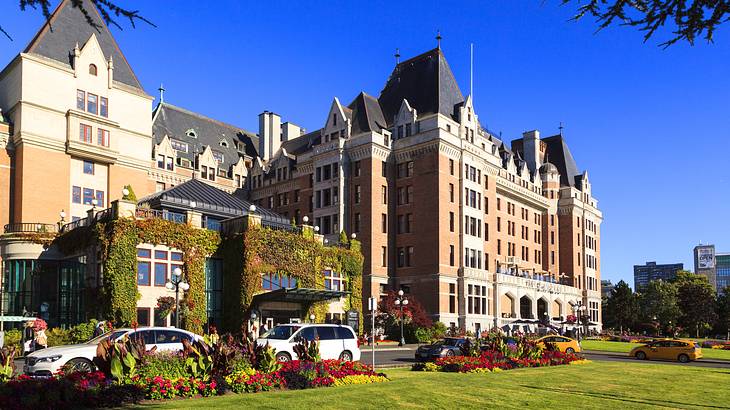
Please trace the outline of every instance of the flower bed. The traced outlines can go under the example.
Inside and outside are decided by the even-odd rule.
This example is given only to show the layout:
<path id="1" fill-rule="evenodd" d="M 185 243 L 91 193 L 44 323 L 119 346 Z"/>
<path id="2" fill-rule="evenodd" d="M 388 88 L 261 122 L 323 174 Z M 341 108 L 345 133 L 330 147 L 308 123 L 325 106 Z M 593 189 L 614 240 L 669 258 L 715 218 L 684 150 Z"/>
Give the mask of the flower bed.
<path id="1" fill-rule="evenodd" d="M 574 354 L 563 353 L 558 351 L 543 350 L 539 358 L 520 358 L 508 357 L 500 352 L 492 351 L 484 351 L 478 356 L 473 357 L 467 356 L 456 356 L 436 359 L 434 363 L 417 363 L 412 366 L 412 370 L 417 371 L 430 371 L 453 372 L 467 373 L 512 370 L 517 368 L 565 365 L 576 362 L 587 362 L 579 356 Z"/>

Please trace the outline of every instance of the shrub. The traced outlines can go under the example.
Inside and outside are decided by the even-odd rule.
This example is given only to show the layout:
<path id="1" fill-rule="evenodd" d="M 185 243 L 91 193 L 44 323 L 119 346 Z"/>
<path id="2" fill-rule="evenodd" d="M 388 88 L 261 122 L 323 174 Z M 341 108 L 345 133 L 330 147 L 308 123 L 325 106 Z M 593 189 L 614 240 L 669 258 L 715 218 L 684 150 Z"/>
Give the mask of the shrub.
<path id="1" fill-rule="evenodd" d="M 60 328 L 53 328 L 46 331 L 47 341 L 49 347 L 71 344 L 71 336 L 69 330 L 64 329 Z"/>
<path id="2" fill-rule="evenodd" d="M 98 321 L 94 319 L 86 323 L 82 323 L 75 326 L 69 329 L 70 343 L 77 344 L 84 343 L 92 339 L 94 331 Z"/>
<path id="3" fill-rule="evenodd" d="M 142 378 L 160 376 L 172 380 L 182 378 L 186 378 L 191 376 L 187 370 L 185 360 L 179 353 L 162 352 L 158 352 L 153 354 L 147 355 L 143 358 L 142 363 L 139 367 L 138 373 Z"/>
<path id="4" fill-rule="evenodd" d="M 298 359 L 304 361 L 317 362 L 321 360 L 318 341 L 314 340 L 313 341 L 309 341 L 302 337 L 297 338 L 295 346 L 293 348 L 294 353 L 296 353 Z"/>
<path id="5" fill-rule="evenodd" d="M 4 338 L 4 347 L 10 347 L 15 346 L 17 350 L 22 350 L 21 342 L 22 336 L 22 332 L 18 329 L 13 329 L 5 331 Z"/>

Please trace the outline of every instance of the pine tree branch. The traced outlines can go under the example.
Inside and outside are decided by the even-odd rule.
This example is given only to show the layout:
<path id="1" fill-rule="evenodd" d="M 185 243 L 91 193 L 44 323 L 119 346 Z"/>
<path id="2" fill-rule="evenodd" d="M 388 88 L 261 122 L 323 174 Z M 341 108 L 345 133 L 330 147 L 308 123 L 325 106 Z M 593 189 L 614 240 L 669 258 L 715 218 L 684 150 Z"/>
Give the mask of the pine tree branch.
<path id="1" fill-rule="evenodd" d="M 594 17 L 598 25 L 597 32 L 614 24 L 635 27 L 644 33 L 643 38 L 645 43 L 660 30 L 671 25 L 671 37 L 658 45 L 665 48 L 684 40 L 692 46 L 699 37 L 712 44 L 716 28 L 730 19 L 730 0 L 588 0 L 583 4 L 579 4 L 576 14 L 570 19 L 576 21 L 588 16 Z M 562 5 L 573 3 L 577 0 L 560 0 Z"/>

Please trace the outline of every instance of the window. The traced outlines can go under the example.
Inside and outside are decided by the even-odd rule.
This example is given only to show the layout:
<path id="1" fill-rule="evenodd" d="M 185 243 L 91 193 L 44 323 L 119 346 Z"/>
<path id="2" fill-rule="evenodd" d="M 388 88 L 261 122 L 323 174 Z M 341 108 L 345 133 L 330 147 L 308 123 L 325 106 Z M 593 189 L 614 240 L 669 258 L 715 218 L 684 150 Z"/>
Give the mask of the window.
<path id="1" fill-rule="evenodd" d="M 107 98 L 103 97 L 100 97 L 100 110 L 99 114 L 104 117 L 108 117 L 108 102 Z"/>
<path id="2" fill-rule="evenodd" d="M 381 265 L 382 267 L 386 267 L 387 265 L 387 248 L 386 246 L 382 246 L 381 249 Z"/>
<path id="3" fill-rule="evenodd" d="M 383 161 L 382 160 L 381 176 L 383 177 L 387 177 L 387 162 Z"/>
<path id="4" fill-rule="evenodd" d="M 449 165 L 450 175 L 454 176 L 454 161 L 453 159 L 449 159 Z"/>
<path id="5" fill-rule="evenodd" d="M 94 64 L 90 64 L 89 67 L 89 74 L 95 76 L 97 76 L 97 66 Z"/>
<path id="6" fill-rule="evenodd" d="M 150 286 L 150 277 L 151 263 L 146 261 L 137 261 L 137 284 L 140 286 Z"/>
<path id="7" fill-rule="evenodd" d="M 166 327 L 167 325 L 167 320 L 166 316 L 162 316 L 163 311 L 160 309 L 155 309 L 153 310 L 154 320 L 154 326 L 161 327 Z"/>
<path id="8" fill-rule="evenodd" d="M 72 189 L 72 202 L 75 203 L 80 204 L 81 202 L 81 187 L 77 186 L 73 186 Z"/>
<path id="9" fill-rule="evenodd" d="M 326 290 L 345 291 L 344 280 L 341 273 L 335 272 L 331 270 L 324 270 L 324 278 L 325 276 L 324 284 Z"/>
<path id="10" fill-rule="evenodd" d="M 383 214 L 385 213 L 381 214 L 381 229 L 382 233 L 387 233 L 387 214 Z"/>
<path id="11" fill-rule="evenodd" d="M 84 160 L 83 163 L 83 173 L 85 174 L 94 175 L 94 163 L 90 161 Z"/>
<path id="12" fill-rule="evenodd" d="M 142 327 L 146 327 L 150 326 L 150 308 L 137 308 L 137 326 Z"/>
<path id="13" fill-rule="evenodd" d="M 165 183 L 161 182 L 156 182 L 156 192 L 160 192 L 165 190 L 166 188 L 166 187 Z"/>
<path id="14" fill-rule="evenodd" d="M 354 233 L 360 232 L 361 220 L 361 214 L 359 213 L 355 213 L 354 217 L 353 228 L 353 232 L 356 232 Z"/>
<path id="15" fill-rule="evenodd" d="M 92 205 L 92 201 L 94 198 L 94 190 L 89 188 L 83 188 L 83 204 L 86 205 Z"/>
<path id="16" fill-rule="evenodd" d="M 297 280 L 286 275 L 279 274 L 273 273 L 262 274 L 262 288 L 265 290 L 275 290 L 285 288 L 297 288 Z"/>
<path id="17" fill-rule="evenodd" d="M 454 245 L 450 245 L 450 255 L 449 253 L 450 266 L 454 266 L 455 260 L 455 250 Z"/>
<path id="18" fill-rule="evenodd" d="M 387 206 L 387 186 L 381 186 L 381 190 L 382 204 L 386 204 Z"/>
<path id="19" fill-rule="evenodd" d="M 164 169 L 165 165 L 165 156 L 163 155 L 159 155 L 158 153 L 157 158 L 157 167 L 163 169 Z"/>
<path id="20" fill-rule="evenodd" d="M 215 151 L 212 151 L 212 154 L 216 161 L 220 164 L 224 163 L 224 157 L 223 153 Z"/>
<path id="21" fill-rule="evenodd" d="M 449 313 L 456 313 L 456 284 L 450 283 L 449 286 Z"/>
<path id="22" fill-rule="evenodd" d="M 170 139 L 171 147 L 177 151 L 178 151 L 187 153 L 189 148 L 188 144 L 185 142 L 174 139 Z"/>
<path id="23" fill-rule="evenodd" d="M 108 147 L 109 147 L 109 143 L 110 141 L 109 136 L 110 134 L 108 130 L 106 130 L 99 128 L 97 131 L 97 144 L 101 146 Z"/>
<path id="24" fill-rule="evenodd" d="M 354 202 L 355 204 L 359 204 L 361 200 L 361 187 L 360 185 L 356 185 L 355 187 L 354 194 Z"/>
<path id="25" fill-rule="evenodd" d="M 455 216 L 454 212 L 450 212 L 449 215 L 450 219 L 449 220 L 450 232 L 454 232 L 455 226 Z"/>
<path id="26" fill-rule="evenodd" d="M 77 90 L 77 103 L 76 108 L 80 110 L 84 110 L 85 108 L 86 98 L 86 94 L 85 92 L 81 90 Z"/>
<path id="27" fill-rule="evenodd" d="M 104 208 L 106 207 L 104 199 L 105 195 L 104 196 L 104 191 L 97 190 L 95 193 L 96 195 L 95 197 L 97 201 L 97 206 L 103 207 Z"/>
<path id="28" fill-rule="evenodd" d="M 165 286 L 167 280 L 168 270 L 168 265 L 165 263 L 155 262 L 154 267 L 154 286 Z"/>
<path id="29" fill-rule="evenodd" d="M 91 144 L 93 142 L 92 139 L 92 127 L 88 125 L 82 124 L 80 124 L 80 136 L 79 134 L 80 141 Z"/>
<path id="30" fill-rule="evenodd" d="M 173 158 L 168 156 L 166 159 L 165 168 L 168 170 L 174 170 L 174 162 Z"/>
<path id="31" fill-rule="evenodd" d="M 449 183 L 449 190 L 450 202 L 453 203 L 454 201 L 454 184 Z"/>
<path id="32" fill-rule="evenodd" d="M 356 177 L 357 177 L 361 176 L 361 165 L 360 161 L 355 161 L 353 164 L 353 176 Z"/>
<path id="33" fill-rule="evenodd" d="M 96 95 L 89 93 L 87 95 L 87 112 L 94 113 L 92 114 L 97 114 L 98 112 L 98 99 L 97 95 Z"/>

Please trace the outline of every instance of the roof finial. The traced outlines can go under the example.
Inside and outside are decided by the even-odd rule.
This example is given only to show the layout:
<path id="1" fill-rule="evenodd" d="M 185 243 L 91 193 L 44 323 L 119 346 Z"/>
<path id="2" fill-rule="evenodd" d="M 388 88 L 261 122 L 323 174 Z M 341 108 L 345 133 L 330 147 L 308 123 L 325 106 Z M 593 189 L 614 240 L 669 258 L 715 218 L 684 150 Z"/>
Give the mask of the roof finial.
<path id="1" fill-rule="evenodd" d="M 163 103 L 164 101 L 164 95 L 165 89 L 163 84 L 161 83 L 159 88 L 158 89 L 159 93 L 160 91 L 160 103 Z"/>
<path id="2" fill-rule="evenodd" d="M 440 35 L 440 30 L 437 30 L 437 34 L 436 38 L 437 42 L 437 48 L 440 49 L 440 45 L 442 38 L 441 33 Z"/>
<path id="3" fill-rule="evenodd" d="M 563 131 L 564 127 L 562 121 L 559 124 L 559 135 L 562 136 L 563 136 Z"/>
<path id="4" fill-rule="evenodd" d="M 401 55 L 400 56 L 399 49 L 400 48 L 396 48 L 396 51 L 394 55 L 396 60 L 396 64 L 399 64 L 399 60 Z"/>

